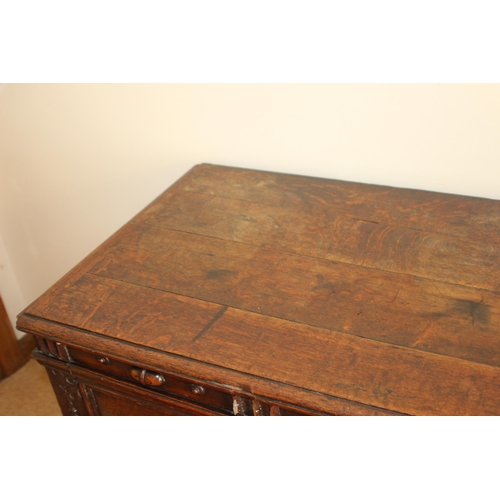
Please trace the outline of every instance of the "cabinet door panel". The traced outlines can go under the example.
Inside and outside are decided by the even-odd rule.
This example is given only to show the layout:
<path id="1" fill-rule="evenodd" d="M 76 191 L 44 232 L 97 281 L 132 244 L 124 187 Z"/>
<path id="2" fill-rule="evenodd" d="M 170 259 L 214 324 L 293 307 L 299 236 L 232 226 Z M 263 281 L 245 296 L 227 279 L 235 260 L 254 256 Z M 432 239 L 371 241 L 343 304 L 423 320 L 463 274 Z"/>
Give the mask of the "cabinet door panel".
<path id="1" fill-rule="evenodd" d="M 93 399 L 95 403 L 96 413 L 103 416 L 184 416 L 190 414 L 179 409 L 162 407 L 131 398 L 128 396 L 119 395 L 98 389 L 92 389 L 88 388 L 91 392 Z"/>

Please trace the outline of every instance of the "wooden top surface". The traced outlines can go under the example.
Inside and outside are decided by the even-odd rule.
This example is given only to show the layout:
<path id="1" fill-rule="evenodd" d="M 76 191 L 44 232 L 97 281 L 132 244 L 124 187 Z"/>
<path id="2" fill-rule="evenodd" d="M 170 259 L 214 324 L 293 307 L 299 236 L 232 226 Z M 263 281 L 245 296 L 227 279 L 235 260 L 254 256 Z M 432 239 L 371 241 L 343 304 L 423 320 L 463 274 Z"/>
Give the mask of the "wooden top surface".
<path id="1" fill-rule="evenodd" d="M 40 318 L 123 341 L 330 396 L 407 414 L 500 414 L 500 201 L 208 165 L 196 166 L 27 309 L 19 318 L 19 329 L 26 328 L 31 318 Z"/>

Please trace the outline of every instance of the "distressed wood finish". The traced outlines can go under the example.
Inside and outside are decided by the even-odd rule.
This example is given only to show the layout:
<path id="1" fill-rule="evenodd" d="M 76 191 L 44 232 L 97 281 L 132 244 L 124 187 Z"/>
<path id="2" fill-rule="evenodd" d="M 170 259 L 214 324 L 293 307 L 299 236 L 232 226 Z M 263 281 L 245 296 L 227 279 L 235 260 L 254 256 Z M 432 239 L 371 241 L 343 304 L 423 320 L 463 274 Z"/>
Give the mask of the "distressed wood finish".
<path id="1" fill-rule="evenodd" d="M 79 390 L 90 414 L 122 414 L 139 407 L 153 414 L 172 414 L 175 403 L 180 414 L 250 414 L 254 415 L 329 414 L 498 415 L 500 411 L 500 201 L 216 166 L 203 164 L 190 171 L 20 315 L 17 327 L 37 335 L 41 363 L 51 359 L 107 377 L 98 390 Z M 131 388 L 154 380 L 139 395 Z"/>

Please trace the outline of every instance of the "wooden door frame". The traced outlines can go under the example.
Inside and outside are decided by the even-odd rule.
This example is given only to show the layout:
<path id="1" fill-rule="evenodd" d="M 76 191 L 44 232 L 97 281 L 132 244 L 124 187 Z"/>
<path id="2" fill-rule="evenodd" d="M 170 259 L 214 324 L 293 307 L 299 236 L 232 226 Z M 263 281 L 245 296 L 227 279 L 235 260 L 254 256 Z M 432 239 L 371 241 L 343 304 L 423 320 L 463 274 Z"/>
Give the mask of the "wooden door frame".
<path id="1" fill-rule="evenodd" d="M 0 380 L 12 374 L 29 360 L 31 353 L 35 347 L 35 343 L 32 335 L 27 334 L 18 341 L 9 319 L 1 297 L 0 298 Z"/>

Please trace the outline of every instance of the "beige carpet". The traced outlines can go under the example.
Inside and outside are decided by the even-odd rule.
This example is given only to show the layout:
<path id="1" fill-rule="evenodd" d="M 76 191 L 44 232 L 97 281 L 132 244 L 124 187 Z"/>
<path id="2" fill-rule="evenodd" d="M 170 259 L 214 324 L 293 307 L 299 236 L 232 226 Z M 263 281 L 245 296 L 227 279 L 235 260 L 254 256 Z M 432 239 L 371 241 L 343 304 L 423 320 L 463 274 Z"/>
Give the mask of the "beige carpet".
<path id="1" fill-rule="evenodd" d="M 44 368 L 34 360 L 30 361 L 9 377 L 0 381 L 0 416 L 62 416 L 61 412 L 47 375 Z"/>

